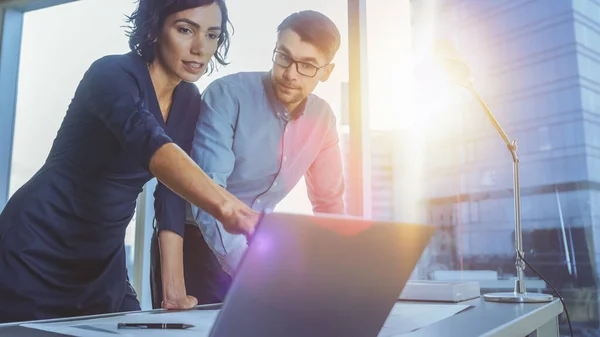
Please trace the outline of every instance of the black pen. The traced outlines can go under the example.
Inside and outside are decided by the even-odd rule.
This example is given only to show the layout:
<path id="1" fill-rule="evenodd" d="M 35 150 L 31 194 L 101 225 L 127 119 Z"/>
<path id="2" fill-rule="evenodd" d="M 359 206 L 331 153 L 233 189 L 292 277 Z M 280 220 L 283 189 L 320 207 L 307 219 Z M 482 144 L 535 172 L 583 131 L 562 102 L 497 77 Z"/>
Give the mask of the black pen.
<path id="1" fill-rule="evenodd" d="M 194 327 L 194 325 L 179 323 L 118 323 L 118 329 L 125 328 L 129 328 L 150 329 L 185 329 Z"/>

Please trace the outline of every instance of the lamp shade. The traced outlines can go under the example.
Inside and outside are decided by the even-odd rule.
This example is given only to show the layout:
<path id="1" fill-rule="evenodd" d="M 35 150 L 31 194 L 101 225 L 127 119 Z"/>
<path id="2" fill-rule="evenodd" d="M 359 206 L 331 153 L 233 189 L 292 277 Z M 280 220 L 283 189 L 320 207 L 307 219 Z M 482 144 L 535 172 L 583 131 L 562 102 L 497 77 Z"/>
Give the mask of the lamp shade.
<path id="1" fill-rule="evenodd" d="M 448 79 L 452 82 L 460 84 L 465 84 L 469 82 L 471 77 L 471 69 L 467 61 L 461 57 L 452 41 L 444 39 L 439 39 L 434 42 L 433 51 L 434 59 L 446 74 Z"/>

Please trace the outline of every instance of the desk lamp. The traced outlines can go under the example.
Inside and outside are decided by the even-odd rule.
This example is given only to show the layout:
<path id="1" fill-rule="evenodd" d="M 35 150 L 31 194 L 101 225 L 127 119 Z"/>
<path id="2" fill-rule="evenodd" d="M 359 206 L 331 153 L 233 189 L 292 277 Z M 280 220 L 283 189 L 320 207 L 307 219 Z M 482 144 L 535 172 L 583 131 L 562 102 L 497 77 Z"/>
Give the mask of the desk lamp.
<path id="1" fill-rule="evenodd" d="M 470 92 L 479 104 L 498 133 L 508 148 L 512 157 L 513 163 L 514 214 L 515 228 L 516 258 L 516 268 L 517 272 L 516 277 L 514 291 L 512 292 L 488 293 L 483 295 L 485 300 L 497 302 L 527 303 L 534 302 L 549 302 L 553 300 L 553 295 L 538 293 L 527 293 L 524 281 L 524 270 L 525 266 L 522 243 L 522 235 L 520 209 L 519 159 L 517 155 L 517 141 L 516 139 L 511 142 L 475 88 L 471 76 L 471 70 L 467 61 L 460 56 L 452 42 L 445 40 L 437 40 L 434 46 L 434 58 L 446 74 L 449 81 L 465 88 Z"/>

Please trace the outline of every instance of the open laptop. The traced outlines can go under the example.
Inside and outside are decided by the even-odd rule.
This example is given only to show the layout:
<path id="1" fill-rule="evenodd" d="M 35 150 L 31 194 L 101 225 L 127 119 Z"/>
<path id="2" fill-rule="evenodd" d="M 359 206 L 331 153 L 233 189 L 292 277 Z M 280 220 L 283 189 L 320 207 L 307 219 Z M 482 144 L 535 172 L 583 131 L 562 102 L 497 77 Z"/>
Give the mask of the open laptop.
<path id="1" fill-rule="evenodd" d="M 312 337 L 325 336 L 364 337 L 377 336 L 433 234 L 434 228 L 430 226 L 363 220 L 344 217 L 321 215 L 317 216 L 273 213 L 264 216 L 260 222 L 235 276 L 234 280 L 210 333 L 210 337 L 280 337 Z"/>

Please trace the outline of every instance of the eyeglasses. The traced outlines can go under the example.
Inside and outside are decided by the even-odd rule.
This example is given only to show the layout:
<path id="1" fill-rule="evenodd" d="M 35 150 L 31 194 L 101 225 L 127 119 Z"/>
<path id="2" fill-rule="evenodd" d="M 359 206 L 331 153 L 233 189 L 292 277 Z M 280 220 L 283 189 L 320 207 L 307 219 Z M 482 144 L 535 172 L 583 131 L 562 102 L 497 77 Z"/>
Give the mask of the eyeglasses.
<path id="1" fill-rule="evenodd" d="M 314 65 L 305 62 L 297 61 L 288 55 L 284 53 L 274 50 L 273 55 L 272 61 L 276 64 L 285 68 L 289 67 L 295 63 L 297 72 L 304 76 L 313 77 L 317 74 L 319 70 L 326 66 L 318 67 Z"/>

